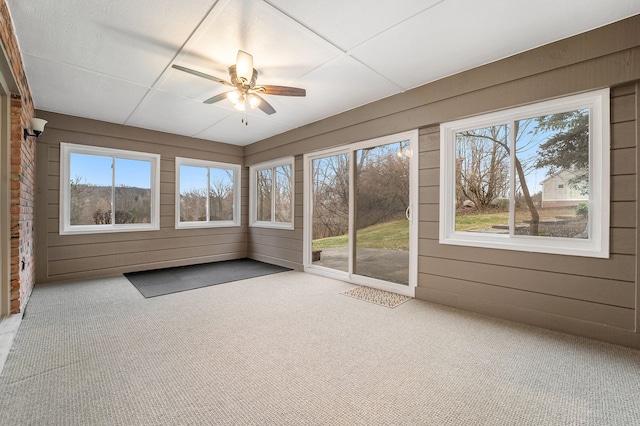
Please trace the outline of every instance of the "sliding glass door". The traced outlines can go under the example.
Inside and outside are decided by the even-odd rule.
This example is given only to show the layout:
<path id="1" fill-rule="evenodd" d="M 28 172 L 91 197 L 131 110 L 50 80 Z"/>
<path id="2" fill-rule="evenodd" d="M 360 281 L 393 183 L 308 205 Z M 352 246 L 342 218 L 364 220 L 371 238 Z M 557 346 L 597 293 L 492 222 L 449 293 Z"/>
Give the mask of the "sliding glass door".
<path id="1" fill-rule="evenodd" d="M 417 159 L 412 154 L 417 151 L 417 131 L 358 143 L 339 150 L 326 151 L 306 157 L 307 183 L 307 202 L 305 246 L 305 270 L 344 279 L 352 282 L 412 295 L 416 280 L 416 267 L 417 223 L 411 220 L 412 206 L 417 198 L 415 176 L 417 172 Z"/>

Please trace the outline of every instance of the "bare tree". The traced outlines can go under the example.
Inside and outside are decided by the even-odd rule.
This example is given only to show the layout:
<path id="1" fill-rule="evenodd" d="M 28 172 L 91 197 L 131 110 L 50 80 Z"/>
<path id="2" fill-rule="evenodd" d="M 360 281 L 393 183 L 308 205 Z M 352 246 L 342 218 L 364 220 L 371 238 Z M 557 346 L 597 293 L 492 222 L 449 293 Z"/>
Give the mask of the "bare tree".
<path id="1" fill-rule="evenodd" d="M 407 148 L 408 141 L 404 141 L 375 147 L 357 152 L 356 183 L 356 226 L 360 229 L 376 224 L 404 218 L 405 211 L 409 204 L 409 160 L 407 156 L 402 154 Z"/>
<path id="2" fill-rule="evenodd" d="M 456 180 L 460 182 L 462 193 L 474 202 L 479 210 L 483 211 L 498 197 L 505 197 L 508 187 L 508 161 L 511 155 L 510 143 L 508 139 L 508 125 L 502 125 L 458 133 L 456 141 L 456 149 L 460 149 L 458 156 L 460 175 Z M 538 144 L 534 137 L 524 138 L 525 135 L 535 135 L 535 130 L 531 130 L 535 119 L 515 121 L 512 130 L 515 135 L 515 141 L 516 151 L 513 156 L 518 185 L 516 192 L 521 192 L 531 216 L 529 231 L 529 235 L 539 235 L 539 215 L 528 186 L 526 177 L 527 171 L 535 167 L 534 158 L 530 158 L 524 163 L 519 157 L 519 153 L 524 152 Z M 465 166 L 465 162 L 470 163 L 469 167 Z M 470 155 L 465 152 L 468 148 Z"/>
<path id="3" fill-rule="evenodd" d="M 115 223 L 119 224 L 128 223 L 151 223 L 151 188 L 146 188 L 134 187 L 123 185 L 117 185 L 114 189 Z"/>
<path id="4" fill-rule="evenodd" d="M 272 170 L 274 169 L 268 168 L 270 169 L 260 170 L 257 173 L 257 194 L 256 217 L 258 221 L 271 221 L 271 210 L 273 190 L 273 181 Z"/>
<path id="5" fill-rule="evenodd" d="M 381 223 L 404 219 L 409 200 L 409 141 L 403 141 L 359 150 L 353 155 L 354 165 L 355 220 L 357 230 Z M 347 234 L 349 230 L 349 161 L 350 155 L 346 153 L 314 160 L 313 165 L 313 238 L 315 239 Z"/>
<path id="6" fill-rule="evenodd" d="M 191 221 L 206 221 L 206 211 L 207 195 L 206 190 L 202 189 L 189 189 L 191 190 L 180 192 L 180 221 L 184 222 Z"/>
<path id="7" fill-rule="evenodd" d="M 293 208 L 291 195 L 293 190 L 293 179 L 291 166 L 286 165 L 284 166 L 280 166 L 275 169 L 274 183 L 275 187 L 273 191 L 275 198 L 274 202 L 275 206 L 275 222 L 287 222 L 293 219 Z"/>
<path id="8" fill-rule="evenodd" d="M 348 233 L 349 207 L 349 156 L 345 153 L 319 159 L 313 161 L 313 239 L 342 235 Z"/>
<path id="9" fill-rule="evenodd" d="M 84 225 L 93 223 L 91 215 L 86 212 L 85 206 L 90 200 L 92 196 L 92 189 L 90 186 L 83 182 L 83 178 L 79 176 L 75 176 L 70 182 L 70 224 L 75 225 Z"/>
<path id="10" fill-rule="evenodd" d="M 224 177 L 217 179 L 210 179 L 209 192 L 209 216 L 210 220 L 233 220 L 233 200 L 234 196 L 233 191 L 233 170 L 223 170 L 225 175 Z"/>
<path id="11" fill-rule="evenodd" d="M 458 133 L 456 137 L 456 190 L 458 206 L 469 199 L 480 212 L 486 211 L 498 197 L 504 197 L 508 194 L 509 178 L 509 169 L 508 165 L 509 155 L 506 126 L 495 126 L 491 127 Z"/>

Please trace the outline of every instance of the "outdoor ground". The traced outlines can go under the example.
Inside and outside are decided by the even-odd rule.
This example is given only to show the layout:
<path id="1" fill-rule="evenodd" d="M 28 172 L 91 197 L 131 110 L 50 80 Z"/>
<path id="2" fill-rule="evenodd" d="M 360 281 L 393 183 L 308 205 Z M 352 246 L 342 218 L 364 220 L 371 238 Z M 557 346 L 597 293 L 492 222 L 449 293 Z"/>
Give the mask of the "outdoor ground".
<path id="1" fill-rule="evenodd" d="M 567 238 L 584 238 L 583 234 L 588 224 L 588 218 L 576 214 L 576 207 L 560 207 L 556 208 L 537 209 L 540 217 L 539 230 L 539 236 L 549 236 Z M 456 231 L 467 231 L 501 233 L 508 233 L 508 226 L 509 214 L 505 211 L 494 210 L 479 214 L 475 209 L 459 209 L 456 213 Z M 516 227 L 515 234 L 520 235 L 529 235 L 530 214 L 528 210 L 523 209 L 516 212 Z"/>

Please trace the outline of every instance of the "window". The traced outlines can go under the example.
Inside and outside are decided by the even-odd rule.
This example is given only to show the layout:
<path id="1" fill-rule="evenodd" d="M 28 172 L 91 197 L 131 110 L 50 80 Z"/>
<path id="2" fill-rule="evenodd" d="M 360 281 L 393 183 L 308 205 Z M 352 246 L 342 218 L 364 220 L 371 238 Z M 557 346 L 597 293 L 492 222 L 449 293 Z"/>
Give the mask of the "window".
<path id="1" fill-rule="evenodd" d="M 250 225 L 254 226 L 278 228 L 293 229 L 294 201 L 293 180 L 294 166 L 294 159 L 291 157 L 260 164 L 250 167 Z"/>
<path id="2" fill-rule="evenodd" d="M 61 143 L 60 196 L 60 234 L 159 230 L 159 171 L 160 155 L 66 143 Z"/>
<path id="3" fill-rule="evenodd" d="M 609 257 L 609 93 L 608 89 L 563 98 L 443 124 L 441 130 L 440 243 L 448 244 L 597 257 Z"/>
<path id="4" fill-rule="evenodd" d="M 241 169 L 240 165 L 222 163 L 176 157 L 176 228 L 190 228 L 228 226 L 240 226 L 240 177 Z"/>

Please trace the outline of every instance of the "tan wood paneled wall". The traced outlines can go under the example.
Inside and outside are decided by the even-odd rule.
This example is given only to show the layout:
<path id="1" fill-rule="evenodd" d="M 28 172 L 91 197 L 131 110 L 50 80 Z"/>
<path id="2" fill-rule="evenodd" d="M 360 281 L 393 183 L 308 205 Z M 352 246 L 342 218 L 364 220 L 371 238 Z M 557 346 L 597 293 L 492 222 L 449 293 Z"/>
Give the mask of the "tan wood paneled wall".
<path id="1" fill-rule="evenodd" d="M 632 331 L 636 329 L 636 185 L 636 139 L 634 134 L 636 126 L 636 84 L 613 88 L 611 99 L 611 126 L 612 130 L 611 153 L 611 254 L 609 259 L 602 259 L 442 245 L 438 243 L 439 146 L 440 136 L 438 126 L 421 130 L 421 194 L 419 284 L 416 297 L 490 314 L 502 316 L 523 322 L 550 327 L 560 323 L 565 330 L 605 338 L 612 327 L 625 331 Z"/>
<path id="2" fill-rule="evenodd" d="M 38 216 L 36 270 L 37 282 L 114 275 L 126 272 L 247 257 L 248 172 L 244 168 L 242 174 L 242 214 L 240 227 L 185 229 L 175 230 L 175 157 L 179 156 L 238 164 L 243 164 L 243 148 L 235 146 L 128 127 L 41 111 L 38 116 L 49 121 L 46 130 L 37 142 L 37 195 L 36 199 Z M 160 230 L 154 231 L 75 235 L 59 235 L 59 205 L 60 141 L 88 145 L 161 154 L 160 191 Z"/>
<path id="3" fill-rule="evenodd" d="M 297 155 L 417 128 L 420 128 L 419 219 L 419 273 L 416 297 L 495 316 L 632 346 L 640 347 L 640 325 L 638 279 L 638 241 L 636 224 L 638 216 L 638 153 L 637 147 L 640 73 L 640 15 L 627 20 L 561 41 L 456 75 L 246 147 L 245 163 L 252 164 L 288 155 Z M 602 259 L 443 245 L 438 243 L 439 209 L 439 123 L 570 94 L 611 87 L 611 188 L 610 259 Z M 292 251 L 291 240 L 286 240 L 287 250 Z M 287 259 L 296 262 L 299 256 Z"/>
<path id="4" fill-rule="evenodd" d="M 248 248 L 249 256 L 253 259 L 286 267 L 302 271 L 303 257 L 302 249 L 303 245 L 303 165 L 302 155 L 295 157 L 294 190 L 294 230 L 288 230 L 254 227 L 249 227 L 249 233 L 248 238 L 249 244 Z"/>

